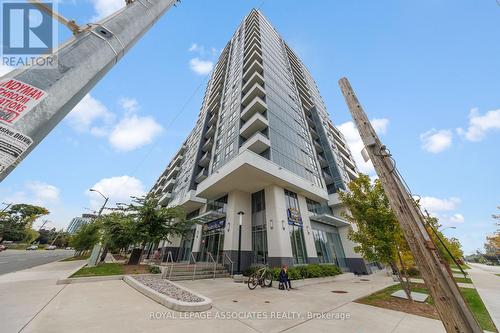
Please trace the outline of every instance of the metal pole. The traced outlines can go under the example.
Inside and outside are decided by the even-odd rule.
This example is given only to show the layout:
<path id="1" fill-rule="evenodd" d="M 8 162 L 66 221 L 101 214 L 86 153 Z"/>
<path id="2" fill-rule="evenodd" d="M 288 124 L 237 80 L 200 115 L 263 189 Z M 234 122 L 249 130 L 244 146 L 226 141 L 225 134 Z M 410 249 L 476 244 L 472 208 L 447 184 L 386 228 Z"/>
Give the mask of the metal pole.
<path id="1" fill-rule="evenodd" d="M 361 106 L 347 78 L 341 78 L 339 84 L 362 140 L 381 182 L 392 209 L 396 216 L 426 285 L 435 303 L 436 308 L 447 332 L 460 333 L 483 332 L 464 300 L 447 264 L 440 259 L 438 252 L 424 225 L 425 218 L 410 193 L 396 167 L 395 163 L 387 149 L 381 142 Z"/>
<path id="2" fill-rule="evenodd" d="M 18 165 L 75 106 L 124 55 L 177 1 L 173 0 L 149 0 L 145 1 L 128 1 L 126 7 L 97 23 L 93 23 L 86 26 L 83 31 L 61 46 L 50 59 L 58 64 L 51 68 L 34 66 L 16 69 L 0 79 L 13 79 L 35 87 L 45 92 L 47 97 L 31 109 L 23 112 L 27 113 L 18 120 L 7 126 L 32 140 L 23 140 L 23 142 L 31 142 L 19 158 L 17 155 L 10 156 L 16 160 L 0 172 L 0 182 Z M 144 84 L 142 81 L 135 84 Z"/>
<path id="3" fill-rule="evenodd" d="M 238 246 L 238 264 L 237 268 L 238 274 L 241 274 L 241 245 L 242 227 L 242 220 L 244 213 L 245 212 L 241 211 L 237 213 L 239 216 L 239 227 Z"/>

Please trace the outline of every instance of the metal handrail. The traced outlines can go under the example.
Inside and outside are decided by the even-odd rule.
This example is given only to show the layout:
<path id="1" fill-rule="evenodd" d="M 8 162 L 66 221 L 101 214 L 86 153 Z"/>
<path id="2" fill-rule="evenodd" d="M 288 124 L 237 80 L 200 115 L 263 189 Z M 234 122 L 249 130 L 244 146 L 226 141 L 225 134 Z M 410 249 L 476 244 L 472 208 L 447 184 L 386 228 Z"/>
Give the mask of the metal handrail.
<path id="1" fill-rule="evenodd" d="M 168 263 L 170 262 L 169 276 L 169 280 L 171 279 L 171 275 L 173 270 L 174 260 L 173 262 L 172 252 L 170 251 L 169 250 L 167 254 L 166 265 L 168 270 Z M 163 273 L 162 278 L 165 278 L 166 274 L 166 271 L 164 271 L 164 275 Z"/>
<path id="2" fill-rule="evenodd" d="M 189 263 L 191 260 L 192 259 L 194 263 L 193 274 L 192 280 L 193 278 L 193 281 L 196 273 L 196 269 L 197 263 L 193 253 L 192 251 L 190 257 Z"/>
<path id="3" fill-rule="evenodd" d="M 208 256 L 208 257 L 214 264 L 214 271 L 213 276 L 215 280 L 216 274 L 217 262 L 215 260 L 211 252 L 207 252 Z"/>
<path id="4" fill-rule="evenodd" d="M 231 265 L 231 276 L 233 276 L 233 269 L 234 263 L 228 255 L 227 253 L 224 253 L 222 265 L 224 266 L 224 262 L 226 257 L 229 261 Z"/>

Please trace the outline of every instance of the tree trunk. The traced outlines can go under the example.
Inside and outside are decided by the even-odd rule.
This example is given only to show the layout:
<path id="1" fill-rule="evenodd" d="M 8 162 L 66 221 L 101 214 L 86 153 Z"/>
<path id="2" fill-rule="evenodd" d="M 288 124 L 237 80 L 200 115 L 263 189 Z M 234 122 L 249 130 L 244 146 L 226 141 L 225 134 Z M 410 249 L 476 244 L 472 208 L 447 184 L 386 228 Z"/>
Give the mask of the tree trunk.
<path id="1" fill-rule="evenodd" d="M 413 301 L 411 295 L 411 293 L 404 281 L 401 275 L 401 273 L 399 269 L 395 263 L 393 262 L 391 262 L 389 263 L 393 271 L 394 272 L 396 273 L 398 280 L 408 299 L 408 300 Z"/>
<path id="2" fill-rule="evenodd" d="M 410 301 L 413 301 L 411 297 L 411 283 L 405 266 L 400 252 L 398 249 L 398 256 L 401 267 L 404 274 L 409 295 L 410 295 Z"/>

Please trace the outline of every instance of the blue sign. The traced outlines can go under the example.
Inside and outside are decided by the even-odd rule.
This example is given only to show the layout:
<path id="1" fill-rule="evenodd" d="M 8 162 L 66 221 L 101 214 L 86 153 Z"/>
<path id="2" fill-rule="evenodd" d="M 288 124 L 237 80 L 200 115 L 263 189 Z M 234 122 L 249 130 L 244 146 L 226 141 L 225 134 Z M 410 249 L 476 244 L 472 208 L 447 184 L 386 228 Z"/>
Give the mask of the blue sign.
<path id="1" fill-rule="evenodd" d="M 287 208 L 288 224 L 302 227 L 302 219 L 299 210 L 294 208 L 289 208 L 288 210 Z"/>
<path id="2" fill-rule="evenodd" d="M 218 220 L 206 223 L 203 227 L 204 231 L 209 231 L 217 229 L 224 228 L 225 224 L 225 219 L 220 219 L 222 220 Z"/>

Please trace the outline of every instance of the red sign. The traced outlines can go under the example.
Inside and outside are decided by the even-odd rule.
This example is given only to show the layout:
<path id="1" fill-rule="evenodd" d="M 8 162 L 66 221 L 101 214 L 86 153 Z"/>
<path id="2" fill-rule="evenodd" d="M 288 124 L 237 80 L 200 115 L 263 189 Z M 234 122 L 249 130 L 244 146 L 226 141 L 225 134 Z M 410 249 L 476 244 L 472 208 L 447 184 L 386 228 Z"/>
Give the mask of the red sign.
<path id="1" fill-rule="evenodd" d="M 0 81 L 0 122 L 11 124 L 15 123 L 20 118 L 31 110 L 43 100 L 48 94 L 43 90 L 17 80 L 8 78 Z"/>

